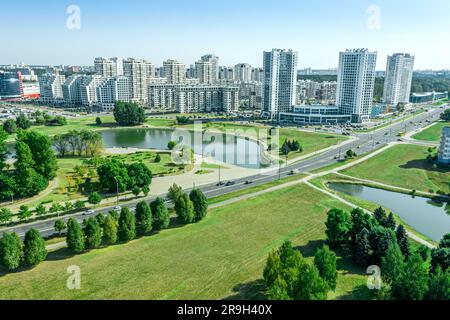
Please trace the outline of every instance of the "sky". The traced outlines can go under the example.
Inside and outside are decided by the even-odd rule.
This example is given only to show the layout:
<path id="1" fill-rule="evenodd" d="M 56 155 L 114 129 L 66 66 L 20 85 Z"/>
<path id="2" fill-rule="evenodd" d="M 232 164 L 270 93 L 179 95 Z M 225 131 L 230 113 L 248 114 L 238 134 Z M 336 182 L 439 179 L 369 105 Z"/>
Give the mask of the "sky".
<path id="1" fill-rule="evenodd" d="M 406 52 L 416 55 L 415 69 L 450 69 L 450 21 L 448 17 L 450 10 L 450 1 L 446 0 L 236 0 L 73 0 L 17 0 L 0 2 L 0 64 L 13 64 L 17 63 L 51 65 L 67 64 L 80 65 L 93 65 L 94 57 L 131 57 L 147 59 L 157 65 L 170 58 L 192 65 L 202 54 L 213 53 L 220 57 L 220 65 L 231 65 L 246 62 L 254 66 L 262 66 L 262 53 L 273 48 L 293 49 L 299 52 L 299 68 L 310 67 L 320 69 L 338 67 L 338 52 L 350 48 L 367 48 L 378 53 L 377 70 L 385 69 L 386 55 L 398 52 Z M 67 11 L 72 4 L 80 9 L 80 16 Z"/>

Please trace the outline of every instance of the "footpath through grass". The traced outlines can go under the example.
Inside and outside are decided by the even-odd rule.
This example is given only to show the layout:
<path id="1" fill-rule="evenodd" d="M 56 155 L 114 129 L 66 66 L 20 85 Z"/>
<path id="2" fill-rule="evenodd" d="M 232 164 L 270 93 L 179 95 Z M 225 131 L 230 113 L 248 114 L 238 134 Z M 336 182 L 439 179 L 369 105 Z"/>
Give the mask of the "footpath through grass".
<path id="1" fill-rule="evenodd" d="M 439 142 L 441 141 L 442 131 L 444 127 L 449 126 L 450 126 L 450 122 L 446 122 L 442 121 L 437 123 L 423 131 L 411 137 L 417 140 L 418 140 L 434 142 Z"/>
<path id="2" fill-rule="evenodd" d="M 427 160 L 428 151 L 428 147 L 413 145 L 397 145 L 370 159 L 349 169 L 341 171 L 343 173 L 358 178 L 372 180 L 378 182 L 408 189 L 435 193 L 440 190 L 446 193 L 450 193 L 450 171 L 443 168 L 434 167 L 432 163 Z"/>
<path id="3" fill-rule="evenodd" d="M 216 299 L 231 298 L 242 299 L 263 298 L 262 272 L 269 252 L 289 238 L 310 260 L 317 248 L 323 246 L 326 214 L 331 207 L 347 208 L 341 203 L 305 185 L 298 185 L 234 204 L 211 210 L 205 220 L 197 224 L 175 228 L 125 244 L 92 251 L 82 255 L 72 256 L 63 249 L 50 254 L 48 260 L 33 269 L 10 274 L 0 273 L 0 299 Z M 347 257 L 339 257 L 339 274 L 337 291 L 330 298 L 354 299 L 359 298 L 370 298 L 371 294 L 365 286 L 367 277 L 364 270 L 353 267 Z M 70 290 L 66 289 L 67 268 L 73 265 L 79 266 L 81 271 L 81 290 Z"/>

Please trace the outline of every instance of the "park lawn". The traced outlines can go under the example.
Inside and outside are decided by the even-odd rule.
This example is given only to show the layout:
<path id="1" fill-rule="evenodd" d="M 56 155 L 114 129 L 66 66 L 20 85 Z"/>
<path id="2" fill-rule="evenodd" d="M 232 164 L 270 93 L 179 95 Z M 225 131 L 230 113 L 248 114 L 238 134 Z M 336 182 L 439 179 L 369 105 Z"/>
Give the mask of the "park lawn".
<path id="1" fill-rule="evenodd" d="M 366 161 L 351 168 L 342 171 L 342 173 L 359 178 L 366 179 L 408 189 L 435 193 L 440 190 L 446 193 L 450 193 L 450 171 L 440 168 L 433 168 L 433 165 L 426 159 L 428 154 L 428 147 L 413 145 L 397 145 Z"/>
<path id="2" fill-rule="evenodd" d="M 280 148 L 285 140 L 298 140 L 303 149 L 303 152 L 292 152 L 288 154 L 288 159 L 292 159 L 318 151 L 332 146 L 347 140 L 348 138 L 344 136 L 331 134 L 302 131 L 293 129 L 280 129 Z"/>
<path id="3" fill-rule="evenodd" d="M 110 155 L 105 158 L 112 159 L 117 159 L 126 163 L 141 162 L 143 163 L 152 171 L 153 175 L 172 175 L 184 173 L 192 170 L 193 165 L 183 166 L 184 165 L 178 166 L 173 163 L 170 152 L 156 152 L 147 151 L 143 152 L 138 152 L 130 154 L 122 155 Z M 156 154 L 159 154 L 161 158 L 161 162 L 155 162 Z"/>
<path id="4" fill-rule="evenodd" d="M 417 134 L 412 136 L 413 139 L 420 140 L 434 142 L 440 142 L 443 128 L 447 126 L 450 126 L 450 122 L 446 122 L 442 121 L 437 123 L 423 131 Z"/>
<path id="5" fill-rule="evenodd" d="M 153 127 L 171 127 L 175 125 L 176 123 L 175 119 L 171 119 L 155 118 L 147 118 L 145 124 L 149 125 Z"/>
<path id="6" fill-rule="evenodd" d="M 347 209 L 343 204 L 305 185 L 298 185 L 234 204 L 210 210 L 208 216 L 200 223 L 170 229 L 129 243 L 91 251 L 82 255 L 70 256 L 65 248 L 50 254 L 47 260 L 33 269 L 10 274 L 0 274 L 0 299 L 215 299 L 232 298 L 241 299 L 264 298 L 261 292 L 264 288 L 262 274 L 268 253 L 289 238 L 310 261 L 316 249 L 324 244 L 326 214 L 330 208 L 337 207 Z M 340 269 L 336 294 L 331 294 L 329 298 L 371 298 L 371 293 L 364 287 L 367 277 L 363 269 L 355 269 L 347 259 L 339 259 Z M 68 290 L 65 285 L 68 278 L 67 268 L 74 265 L 81 268 L 81 290 Z"/>

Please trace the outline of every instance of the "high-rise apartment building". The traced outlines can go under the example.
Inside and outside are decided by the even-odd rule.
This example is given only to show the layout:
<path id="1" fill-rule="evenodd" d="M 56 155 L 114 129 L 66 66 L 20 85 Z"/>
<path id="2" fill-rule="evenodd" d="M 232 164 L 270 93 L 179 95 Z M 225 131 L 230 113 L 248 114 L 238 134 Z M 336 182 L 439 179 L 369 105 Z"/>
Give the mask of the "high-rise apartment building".
<path id="1" fill-rule="evenodd" d="M 212 79 L 210 83 L 214 83 L 218 80 L 219 70 L 219 57 L 213 54 L 207 54 L 201 57 L 201 61 L 208 62 L 210 62 L 212 66 L 211 76 L 211 80 Z"/>
<path id="2" fill-rule="evenodd" d="M 214 66 L 212 62 L 208 61 L 200 60 L 195 63 L 195 70 L 196 78 L 199 79 L 200 84 L 212 84 L 215 82 L 214 73 Z"/>
<path id="3" fill-rule="evenodd" d="M 251 82 L 252 81 L 258 82 L 262 82 L 263 80 L 264 73 L 264 69 L 262 68 L 252 68 Z"/>
<path id="4" fill-rule="evenodd" d="M 64 83 L 63 82 L 62 88 L 64 103 L 67 105 L 81 105 L 81 91 L 80 87 L 82 80 L 83 80 L 81 75 L 73 75 L 69 77 L 68 77 Z"/>
<path id="5" fill-rule="evenodd" d="M 95 73 L 104 77 L 114 77 L 118 76 L 123 75 L 123 59 L 121 58 L 107 58 L 99 57 L 94 60 Z"/>
<path id="6" fill-rule="evenodd" d="M 366 49 L 357 49 L 355 50 L 348 50 L 340 53 L 336 99 L 336 103 L 339 108 L 340 115 L 352 115 L 352 122 L 359 123 L 369 122 L 372 110 L 375 79 L 375 73 L 377 56 L 377 52 L 370 52 Z"/>
<path id="7" fill-rule="evenodd" d="M 167 78 L 167 83 L 172 84 L 181 84 L 185 83 L 186 77 L 186 65 L 175 60 L 168 60 L 163 62 L 164 73 L 164 77 Z"/>
<path id="8" fill-rule="evenodd" d="M 397 53 L 391 56 L 388 56 L 387 61 L 383 98 L 383 102 L 390 108 L 395 108 L 400 103 L 408 103 L 410 99 L 412 81 L 414 64 L 415 57 L 409 54 Z"/>
<path id="9" fill-rule="evenodd" d="M 233 81 L 234 79 L 234 68 L 225 66 L 221 66 L 219 69 L 219 80 L 229 81 Z"/>
<path id="10" fill-rule="evenodd" d="M 450 164 L 450 127 L 444 127 L 442 133 L 442 135 L 440 147 L 438 155 L 438 162 L 444 164 Z"/>
<path id="11" fill-rule="evenodd" d="M 128 77 L 130 81 L 130 97 L 131 101 L 136 102 L 143 104 L 146 104 L 148 98 L 147 89 L 149 79 L 152 78 L 155 73 L 154 65 L 149 62 L 145 60 L 129 58 L 123 62 L 124 70 L 124 76 Z"/>
<path id="12" fill-rule="evenodd" d="M 53 102 L 57 100 L 63 99 L 63 95 L 62 86 L 66 79 L 64 75 L 54 74 L 45 74 L 38 77 L 39 84 L 40 90 L 40 97 L 43 102 Z"/>
<path id="13" fill-rule="evenodd" d="M 282 112 L 288 112 L 295 103 L 296 97 L 296 83 L 298 56 L 298 53 L 291 50 L 274 49 L 269 52 L 264 52 L 263 59 L 264 66 L 263 101 L 263 114 L 272 118 Z"/>
<path id="14" fill-rule="evenodd" d="M 130 100 L 130 91 L 129 84 L 130 82 L 128 78 L 124 76 L 119 76 L 106 79 L 96 87 L 98 104 L 104 111 L 109 111 L 113 110 L 116 102 L 118 101 L 129 102 Z"/>
<path id="15" fill-rule="evenodd" d="M 234 66 L 234 76 L 236 81 L 240 81 L 247 82 L 251 81 L 252 71 L 252 66 L 246 63 L 241 63 Z"/>

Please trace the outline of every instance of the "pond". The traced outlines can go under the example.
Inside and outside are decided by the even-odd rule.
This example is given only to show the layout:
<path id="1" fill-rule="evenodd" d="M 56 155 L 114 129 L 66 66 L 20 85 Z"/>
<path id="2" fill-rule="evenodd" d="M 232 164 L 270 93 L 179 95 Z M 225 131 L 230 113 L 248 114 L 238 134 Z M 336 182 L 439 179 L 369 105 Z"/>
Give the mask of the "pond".
<path id="1" fill-rule="evenodd" d="M 403 220 L 407 224 L 422 234 L 435 241 L 440 241 L 445 234 L 450 233 L 450 203 L 439 202 L 423 197 L 413 197 L 409 195 L 358 185 L 341 183 L 328 183 L 330 189 L 352 196 L 375 203 L 387 208 Z"/>
<path id="2" fill-rule="evenodd" d="M 184 130 L 160 129 L 124 129 L 101 131 L 105 148 L 129 148 L 150 149 L 167 150 L 169 141 L 177 141 L 180 145 L 187 146 L 193 149 L 196 154 L 202 154 L 224 163 L 236 165 L 242 167 L 256 169 L 270 165 L 263 147 L 257 141 L 243 137 L 239 137 L 220 133 L 207 133 L 195 132 Z"/>

